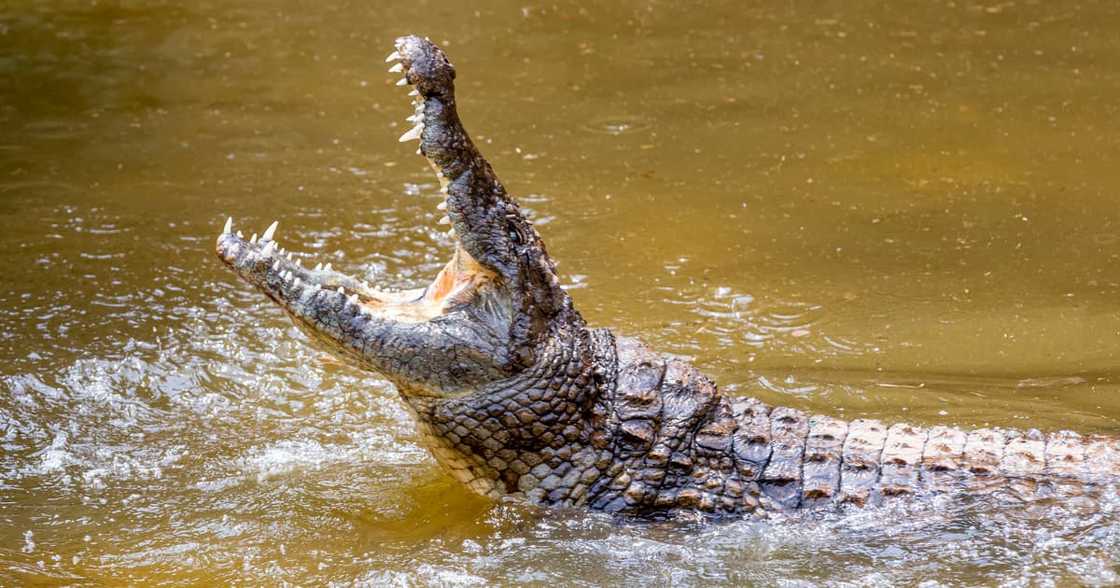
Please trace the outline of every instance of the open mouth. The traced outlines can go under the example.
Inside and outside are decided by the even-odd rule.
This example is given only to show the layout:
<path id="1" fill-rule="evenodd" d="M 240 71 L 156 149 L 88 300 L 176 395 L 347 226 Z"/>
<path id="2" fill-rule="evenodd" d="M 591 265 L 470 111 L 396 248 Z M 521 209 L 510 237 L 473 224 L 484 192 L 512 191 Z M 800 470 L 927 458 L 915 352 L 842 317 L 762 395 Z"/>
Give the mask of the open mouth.
<path id="1" fill-rule="evenodd" d="M 407 323 L 429 321 L 446 314 L 472 298 L 480 286 L 494 278 L 494 274 L 480 264 L 464 249 L 453 227 L 448 232 L 455 244 L 451 259 L 427 287 L 398 292 L 384 291 L 332 269 L 330 264 L 318 264 L 313 268 L 305 268 L 293 254 L 280 247 L 276 239 L 277 222 L 273 222 L 259 237 L 255 234 L 246 239 L 241 231 L 236 231 L 230 218 L 218 238 L 216 247 L 219 258 L 239 275 L 269 296 L 291 315 L 320 324 L 325 314 L 338 312 L 347 317 L 361 315 Z M 422 140 L 425 126 L 425 104 L 420 92 L 414 89 L 410 92 L 416 110 L 407 120 L 416 125 L 400 137 L 400 141 Z M 410 76 L 407 70 L 412 64 L 395 50 L 386 60 L 396 62 L 389 71 L 406 73 L 398 85 L 408 85 Z M 443 212 L 447 209 L 447 181 L 435 161 L 428 160 L 437 173 L 444 196 L 437 208 Z M 442 225 L 452 225 L 451 219 L 446 214 L 438 221 Z M 423 154 L 423 147 L 416 152 Z"/>

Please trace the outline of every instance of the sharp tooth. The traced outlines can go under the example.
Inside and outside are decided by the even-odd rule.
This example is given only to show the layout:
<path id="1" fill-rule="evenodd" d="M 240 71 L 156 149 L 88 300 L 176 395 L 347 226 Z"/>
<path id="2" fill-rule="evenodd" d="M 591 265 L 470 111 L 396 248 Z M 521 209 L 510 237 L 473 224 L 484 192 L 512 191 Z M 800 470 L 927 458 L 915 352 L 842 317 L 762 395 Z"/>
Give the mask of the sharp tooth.
<path id="1" fill-rule="evenodd" d="M 250 239 L 250 243 L 252 244 L 256 244 L 257 242 L 257 234 L 255 233 L 253 233 Z"/>
<path id="2" fill-rule="evenodd" d="M 450 228 L 446 233 L 449 237 L 455 238 L 457 235 L 454 228 Z"/>
<path id="3" fill-rule="evenodd" d="M 261 240 L 272 240 L 276 230 L 278 226 L 278 221 L 274 220 L 272 224 L 268 227 L 262 235 Z"/>
<path id="4" fill-rule="evenodd" d="M 400 136 L 399 142 L 406 142 L 412 140 L 419 139 L 423 130 L 423 124 L 419 124 L 414 127 Z"/>
<path id="5" fill-rule="evenodd" d="M 408 94 L 408 96 L 419 96 L 419 93 L 417 89 L 412 89 Z"/>
<path id="6" fill-rule="evenodd" d="M 394 51 L 385 58 L 385 62 L 389 62 L 402 59 L 401 53 Z"/>
<path id="7" fill-rule="evenodd" d="M 337 293 L 341 295 L 344 295 L 344 288 L 340 286 L 337 289 Z"/>
<path id="8" fill-rule="evenodd" d="M 399 73 L 403 71 L 403 64 L 400 63 L 396 63 L 387 70 L 391 73 Z"/>
<path id="9" fill-rule="evenodd" d="M 241 231 L 238 231 L 236 234 L 238 238 L 244 239 L 244 237 Z"/>
<path id="10" fill-rule="evenodd" d="M 323 271 L 332 271 L 332 267 L 330 262 L 326 263 L 323 269 L 325 270 Z"/>
<path id="11" fill-rule="evenodd" d="M 222 233 L 224 234 L 228 234 L 231 232 L 232 228 L 232 217 L 228 217 L 223 229 Z"/>
<path id="12" fill-rule="evenodd" d="M 438 224 L 445 225 L 450 225 L 451 221 L 448 216 L 445 215 L 439 219 Z"/>
<path id="13" fill-rule="evenodd" d="M 443 211 L 447 209 L 447 204 L 446 200 L 441 200 L 439 204 L 438 203 L 436 207 L 438 211 L 439 210 Z"/>
<path id="14" fill-rule="evenodd" d="M 424 117 L 422 113 L 418 113 L 410 116 L 406 118 L 406 120 L 415 124 L 423 121 Z"/>
<path id="15" fill-rule="evenodd" d="M 273 262 L 271 269 L 275 271 L 279 269 L 280 267 L 280 260 L 278 259 Z"/>
<path id="16" fill-rule="evenodd" d="M 404 86 L 408 84 L 407 78 L 402 78 L 396 82 L 397 87 L 398 86 Z"/>
<path id="17" fill-rule="evenodd" d="M 267 256 L 271 254 L 275 249 L 275 241 L 268 241 L 262 250 L 262 255 Z"/>
<path id="18" fill-rule="evenodd" d="M 294 260 L 293 259 L 293 254 L 292 252 L 288 252 L 286 255 L 286 258 L 290 261 Z"/>
<path id="19" fill-rule="evenodd" d="M 417 148 L 415 152 L 416 155 L 422 155 L 422 150 L 419 148 Z"/>
<path id="20" fill-rule="evenodd" d="M 323 264 L 321 263 L 317 263 L 314 269 L 314 271 L 318 271 L 322 270 L 323 266 Z"/>

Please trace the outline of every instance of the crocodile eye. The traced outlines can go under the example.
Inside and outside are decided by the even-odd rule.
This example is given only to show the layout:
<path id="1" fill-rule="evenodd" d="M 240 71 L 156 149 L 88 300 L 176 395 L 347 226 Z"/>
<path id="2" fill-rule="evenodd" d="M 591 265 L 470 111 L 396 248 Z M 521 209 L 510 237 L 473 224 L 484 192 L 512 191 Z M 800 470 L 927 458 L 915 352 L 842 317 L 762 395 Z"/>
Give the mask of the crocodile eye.
<path id="1" fill-rule="evenodd" d="M 520 218 L 509 214 L 506 225 L 507 235 L 513 245 L 520 246 L 533 242 L 532 233 L 532 229 Z"/>
<path id="2" fill-rule="evenodd" d="M 526 229 L 522 225 L 515 223 L 511 223 L 507 225 L 507 233 L 509 238 L 514 245 L 522 245 L 530 242 Z"/>

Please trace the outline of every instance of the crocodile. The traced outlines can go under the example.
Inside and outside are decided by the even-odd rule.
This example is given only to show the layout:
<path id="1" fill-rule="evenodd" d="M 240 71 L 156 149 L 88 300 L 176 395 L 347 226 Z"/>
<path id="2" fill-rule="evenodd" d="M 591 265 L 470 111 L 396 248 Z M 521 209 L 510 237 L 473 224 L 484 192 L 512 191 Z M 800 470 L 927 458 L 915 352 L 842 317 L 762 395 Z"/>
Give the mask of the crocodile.
<path id="1" fill-rule="evenodd" d="M 456 110 L 455 71 L 444 52 L 424 37 L 405 36 L 386 59 L 414 98 L 413 126 L 399 140 L 415 141 L 440 180 L 442 223 L 455 243 L 451 258 L 426 287 L 398 292 L 384 291 L 321 264 L 309 270 L 276 242 L 277 222 L 247 239 L 227 221 L 215 245 L 220 260 L 282 309 L 312 343 L 392 383 L 416 419 L 422 438 L 438 462 L 470 489 L 488 497 L 515 496 L 540 505 L 584 507 L 624 516 L 655 518 L 682 516 L 728 517 L 843 505 L 875 505 L 900 497 L 945 493 L 1013 492 L 1020 496 L 1054 496 L 1072 487 L 1111 484 L 1120 468 L 1120 445 L 1114 437 L 1061 432 L 889 424 L 870 419 L 845 420 L 721 394 L 714 383 L 686 361 L 656 353 L 636 340 L 588 326 L 559 280 L 557 268 L 535 227 L 507 192 L 464 129 Z"/>

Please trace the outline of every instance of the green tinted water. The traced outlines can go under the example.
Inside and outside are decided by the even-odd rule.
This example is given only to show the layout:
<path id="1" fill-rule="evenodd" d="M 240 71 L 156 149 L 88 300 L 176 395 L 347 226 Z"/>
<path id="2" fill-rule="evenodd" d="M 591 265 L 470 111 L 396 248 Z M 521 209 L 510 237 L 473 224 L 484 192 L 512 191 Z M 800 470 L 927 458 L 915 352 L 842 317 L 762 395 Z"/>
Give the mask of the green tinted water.
<path id="1" fill-rule="evenodd" d="M 1120 214 L 1115 193 L 1120 186 L 1120 7 L 1110 3 L 1052 1 L 979 4 L 846 2 L 533 4 L 493 2 L 484 7 L 420 3 L 17 3 L 0 7 L 0 582 L 321 584 L 652 583 L 1059 584 L 1116 582 L 1120 548 L 1119 501 L 1024 506 L 956 499 L 853 514 L 701 527 L 620 525 L 583 511 L 559 513 L 477 499 L 443 475 L 419 445 L 409 418 L 386 383 L 320 357 L 267 301 L 234 280 L 212 256 L 212 242 L 227 214 L 255 232 L 277 217 L 286 246 L 374 281 L 400 287 L 429 280 L 450 252 L 435 224 L 436 185 L 425 163 L 396 141 L 411 109 L 381 63 L 395 36 L 416 31 L 442 43 L 458 67 L 462 116 L 506 183 L 532 213 L 586 318 L 694 361 L 731 393 L 846 417 L 1111 432 L 1120 431 Z"/>

